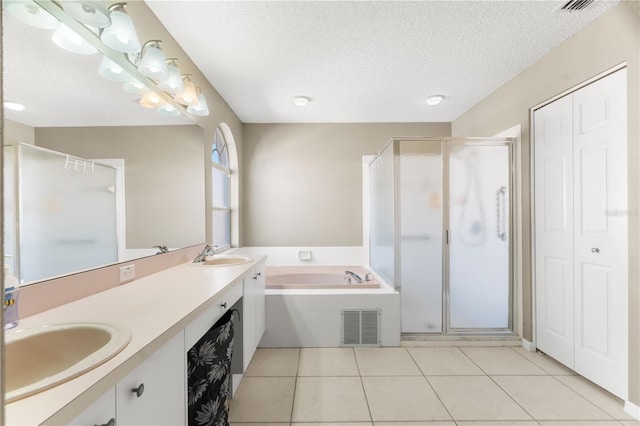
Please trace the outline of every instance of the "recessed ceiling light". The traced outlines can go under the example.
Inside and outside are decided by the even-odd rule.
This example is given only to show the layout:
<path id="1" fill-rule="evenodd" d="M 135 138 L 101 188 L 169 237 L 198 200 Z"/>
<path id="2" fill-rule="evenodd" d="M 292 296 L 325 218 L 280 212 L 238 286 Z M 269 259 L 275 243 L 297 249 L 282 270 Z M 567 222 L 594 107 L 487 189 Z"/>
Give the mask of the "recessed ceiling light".
<path id="1" fill-rule="evenodd" d="M 432 106 L 440 104 L 444 99 L 445 97 L 442 95 L 434 95 L 427 97 L 426 100 L 427 105 L 431 105 Z"/>
<path id="2" fill-rule="evenodd" d="M 310 101 L 310 98 L 303 96 L 298 96 L 294 98 L 294 104 L 299 107 L 303 107 L 307 105 Z"/>
<path id="3" fill-rule="evenodd" d="M 9 101 L 3 101 L 3 106 L 8 109 L 14 111 L 22 111 L 26 108 L 25 105 L 21 104 L 17 102 Z"/>

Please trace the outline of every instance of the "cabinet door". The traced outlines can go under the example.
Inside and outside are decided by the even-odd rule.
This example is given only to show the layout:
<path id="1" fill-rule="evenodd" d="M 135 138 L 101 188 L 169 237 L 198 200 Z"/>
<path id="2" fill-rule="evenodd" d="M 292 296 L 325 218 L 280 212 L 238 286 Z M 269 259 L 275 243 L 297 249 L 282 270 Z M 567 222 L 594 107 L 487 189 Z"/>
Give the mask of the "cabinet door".
<path id="1" fill-rule="evenodd" d="M 184 333 L 182 330 L 163 346 L 152 354 L 140 365 L 119 382 L 116 387 L 117 426 L 134 425 L 138 426 L 145 425 L 181 425 L 186 423 L 186 401 Z M 140 386 L 144 386 L 143 392 L 139 392 Z"/>
<path id="2" fill-rule="evenodd" d="M 243 307 L 243 316 L 242 320 L 243 328 L 243 373 L 247 368 L 256 348 L 256 322 L 255 318 L 256 312 L 256 287 L 255 270 L 252 270 L 246 277 L 244 280 Z"/>
<path id="3" fill-rule="evenodd" d="M 255 344 L 257 348 L 265 332 L 266 314 L 265 283 L 265 264 L 257 267 L 255 274 L 255 340 Z"/>
<path id="4" fill-rule="evenodd" d="M 114 426 L 116 418 L 115 388 L 112 387 L 68 424 L 70 425 L 77 426 L 84 426 L 105 425 Z"/>

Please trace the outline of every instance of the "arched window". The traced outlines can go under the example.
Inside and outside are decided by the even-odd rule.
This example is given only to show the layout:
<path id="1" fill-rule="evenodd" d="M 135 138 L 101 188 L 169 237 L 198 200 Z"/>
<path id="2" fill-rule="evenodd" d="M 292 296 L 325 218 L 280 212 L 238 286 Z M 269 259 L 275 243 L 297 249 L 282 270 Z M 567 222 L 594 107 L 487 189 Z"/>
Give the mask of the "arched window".
<path id="1" fill-rule="evenodd" d="M 216 129 L 214 140 L 212 146 L 212 168 L 211 172 L 212 180 L 212 217 L 213 239 L 212 243 L 221 248 L 231 246 L 231 219 L 230 196 L 230 183 L 231 171 L 229 165 L 229 150 L 225 139 L 220 129 Z"/>

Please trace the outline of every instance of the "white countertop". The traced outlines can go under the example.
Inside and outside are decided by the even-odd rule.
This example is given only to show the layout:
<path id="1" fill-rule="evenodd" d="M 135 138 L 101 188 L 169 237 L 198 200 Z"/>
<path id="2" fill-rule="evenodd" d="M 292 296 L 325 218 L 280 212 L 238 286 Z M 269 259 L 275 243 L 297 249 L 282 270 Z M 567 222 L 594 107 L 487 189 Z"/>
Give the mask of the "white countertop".
<path id="1" fill-rule="evenodd" d="M 32 396 L 5 405 L 5 421 L 7 425 L 66 424 L 145 359 L 146 354 L 152 353 L 187 325 L 201 313 L 218 300 L 257 264 L 264 261 L 265 256 L 252 256 L 253 262 L 234 266 L 214 267 L 179 265 L 30 317 L 22 319 L 16 329 L 7 331 L 6 336 L 16 330 L 55 323 L 98 322 L 118 324 L 130 328 L 132 335 L 130 343 L 117 355 L 105 363 L 69 381 Z"/>

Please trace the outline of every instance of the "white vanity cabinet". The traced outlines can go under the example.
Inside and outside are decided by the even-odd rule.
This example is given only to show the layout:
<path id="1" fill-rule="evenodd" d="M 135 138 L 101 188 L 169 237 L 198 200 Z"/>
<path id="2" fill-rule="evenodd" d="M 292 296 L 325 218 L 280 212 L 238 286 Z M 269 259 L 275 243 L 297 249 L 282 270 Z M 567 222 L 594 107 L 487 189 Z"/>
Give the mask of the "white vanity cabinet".
<path id="1" fill-rule="evenodd" d="M 149 355 L 147 359 L 116 384 L 115 388 L 117 426 L 134 425 L 138 426 L 147 425 L 179 425 L 185 423 L 186 413 L 186 400 L 184 331 L 181 331 L 159 349 Z"/>
<path id="2" fill-rule="evenodd" d="M 116 426 L 116 412 L 115 391 L 115 387 L 112 387 L 95 401 L 73 420 L 68 424 L 74 426 Z"/>
<path id="3" fill-rule="evenodd" d="M 257 348 L 265 330 L 265 266 L 262 264 L 251 270 L 249 274 L 245 276 L 243 284 L 244 285 L 243 308 L 244 317 L 243 322 L 243 372 L 246 370 Z"/>
<path id="4" fill-rule="evenodd" d="M 149 425 L 180 425 L 185 424 L 186 414 L 186 389 L 184 368 L 185 364 L 184 343 L 184 332 L 181 331 L 159 349 L 150 354 L 143 362 L 87 408 L 68 424 L 76 426 L 117 426 L 134 425 L 138 426 Z"/>
<path id="5" fill-rule="evenodd" d="M 186 327 L 155 351 L 148 351 L 144 349 L 135 356 L 143 356 L 143 361 L 110 389 L 72 420 L 69 424 L 76 426 L 176 425 L 187 425 L 187 353 L 226 311 L 235 306 L 240 312 L 240 327 L 236 329 L 236 335 L 234 357 L 238 367 L 234 372 L 234 391 L 238 385 L 265 331 L 265 262 L 260 263 L 224 288 L 224 293 L 220 296 L 195 318 L 188 323 Z"/>

